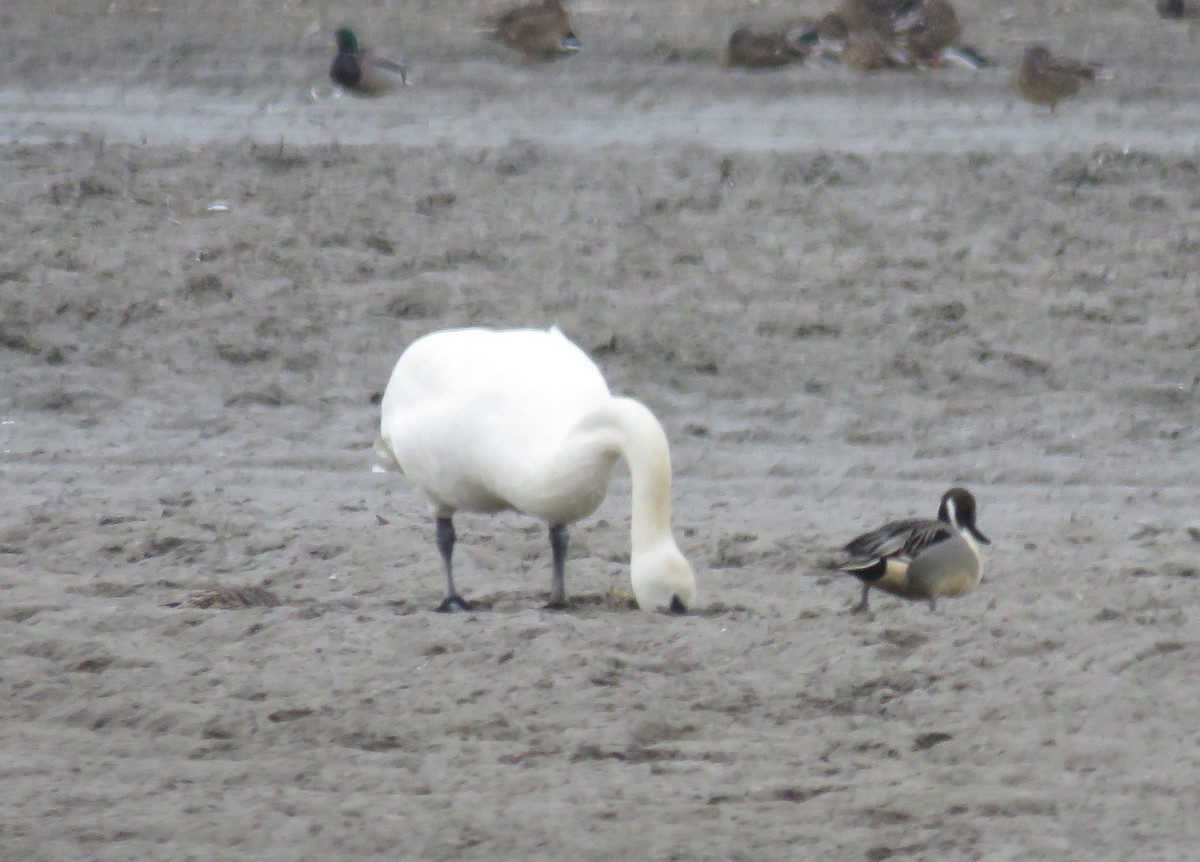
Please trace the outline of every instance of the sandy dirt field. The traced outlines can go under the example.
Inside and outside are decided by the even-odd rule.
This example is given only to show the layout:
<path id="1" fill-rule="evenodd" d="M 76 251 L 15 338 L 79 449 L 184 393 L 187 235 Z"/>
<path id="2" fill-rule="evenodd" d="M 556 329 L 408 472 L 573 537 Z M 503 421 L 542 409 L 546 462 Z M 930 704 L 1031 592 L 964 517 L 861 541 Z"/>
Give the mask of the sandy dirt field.
<path id="1" fill-rule="evenodd" d="M 537 70 L 480 41 L 473 22 L 496 3 L 6 2 L 0 13 L 0 749 L 0 858 L 7 860 L 694 859 L 1193 860 L 1200 842 L 1200 47 L 1196 22 L 1161 22 L 1146 2 L 961 3 L 967 37 L 1000 68 L 867 77 L 816 65 L 757 75 L 718 69 L 715 52 L 735 23 L 780 20 L 821 7 L 765 2 L 582 2 L 574 7 L 582 54 Z M 444 584 L 425 502 L 398 476 L 371 472 L 380 392 L 401 349 L 422 332 L 456 325 L 545 326 L 555 323 L 598 359 L 615 391 L 642 399 L 662 420 L 674 449 L 676 537 L 698 572 L 699 613 L 676 619 L 627 609 L 629 486 L 622 468 L 601 511 L 572 530 L 567 613 L 543 611 L 551 570 L 543 526 L 517 516 L 459 516 L 458 585 L 489 611 L 436 615 Z M 934 611 L 877 595 L 870 616 L 848 615 L 858 583 L 822 568 L 836 545 L 886 519 L 931 514 L 951 484 L 973 488 L 991 546 L 980 590 Z M 326 78 L 332 29 L 348 22 L 369 42 L 406 49 L 415 86 L 383 102 L 334 97 Z M 1025 44 L 1035 40 L 1106 64 L 1114 75 L 1049 115 L 1011 95 L 1005 80 Z M 220 588 L 239 608 L 205 607 Z"/>

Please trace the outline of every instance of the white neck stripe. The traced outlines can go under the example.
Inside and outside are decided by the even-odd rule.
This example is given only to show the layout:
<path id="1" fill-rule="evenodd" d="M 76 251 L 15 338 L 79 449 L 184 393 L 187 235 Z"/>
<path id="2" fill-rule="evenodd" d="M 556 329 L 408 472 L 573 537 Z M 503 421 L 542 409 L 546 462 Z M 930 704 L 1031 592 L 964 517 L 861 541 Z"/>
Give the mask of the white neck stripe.
<path id="1" fill-rule="evenodd" d="M 950 524 L 956 528 L 961 530 L 962 526 L 959 521 L 957 514 L 955 501 L 953 497 L 951 497 L 946 499 L 946 507 L 949 518 Z"/>

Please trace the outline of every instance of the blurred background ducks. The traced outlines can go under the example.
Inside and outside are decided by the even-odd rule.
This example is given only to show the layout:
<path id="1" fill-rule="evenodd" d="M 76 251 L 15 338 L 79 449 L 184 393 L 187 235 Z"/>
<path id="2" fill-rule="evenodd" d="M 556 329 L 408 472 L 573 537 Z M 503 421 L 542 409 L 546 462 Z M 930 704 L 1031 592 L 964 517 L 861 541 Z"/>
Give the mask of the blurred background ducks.
<path id="1" fill-rule="evenodd" d="M 573 29 L 570 17 L 560 0 L 545 0 L 513 8 L 493 18 L 485 24 L 484 31 L 487 37 L 498 43 L 521 53 L 523 62 L 527 64 L 546 61 L 578 52 L 582 46 Z"/>
<path id="2" fill-rule="evenodd" d="M 992 64 L 972 47 L 963 44 L 963 30 L 955 9 L 948 0 L 923 0 L 899 17 L 895 26 L 899 44 L 916 65 L 927 68 L 939 67 L 945 61 L 953 62 L 971 69 L 981 69 Z"/>
<path id="3" fill-rule="evenodd" d="M 359 96 L 374 97 L 389 93 L 407 84 L 406 66 L 401 62 L 376 56 L 368 49 L 360 45 L 354 32 L 348 28 L 341 28 L 335 34 L 337 52 L 331 64 L 329 73 L 332 80 L 346 91 Z"/>
<path id="4" fill-rule="evenodd" d="M 917 0 L 842 0 L 837 9 L 827 14 L 812 25 L 822 58 L 835 60 L 855 71 L 871 71 L 912 67 L 912 60 L 896 43 L 896 28 L 899 17 L 918 6 Z M 806 34 L 797 29 L 789 38 L 795 39 Z"/>
<path id="5" fill-rule="evenodd" d="M 962 44 L 963 29 L 955 10 L 948 0 L 842 0 L 837 9 L 816 20 L 794 23 L 783 38 L 786 48 L 794 57 L 801 58 L 813 54 L 824 59 L 835 60 L 854 71 L 873 71 L 889 69 L 934 68 L 949 60 L 972 69 L 983 68 L 992 64 L 974 49 Z M 733 35 L 744 39 L 745 27 Z M 733 36 L 727 53 L 732 56 Z M 781 58 L 784 52 L 777 50 L 775 56 Z"/>
<path id="6" fill-rule="evenodd" d="M 1033 45 L 1026 50 L 1023 59 L 1012 78 L 1012 88 L 1023 98 L 1035 104 L 1050 104 L 1051 114 L 1056 114 L 1056 106 L 1059 101 L 1078 92 L 1082 84 L 1093 80 L 1097 77 L 1098 65 L 1055 56 L 1043 45 Z"/>

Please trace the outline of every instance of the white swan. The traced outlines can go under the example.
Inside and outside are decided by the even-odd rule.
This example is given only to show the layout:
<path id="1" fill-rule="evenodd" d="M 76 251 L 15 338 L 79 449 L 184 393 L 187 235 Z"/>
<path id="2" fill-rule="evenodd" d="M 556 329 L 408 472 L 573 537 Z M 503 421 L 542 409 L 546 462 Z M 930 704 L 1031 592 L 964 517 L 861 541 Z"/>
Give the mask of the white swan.
<path id="1" fill-rule="evenodd" d="M 452 517 L 457 509 L 488 513 L 513 509 L 548 522 L 553 559 L 552 608 L 565 605 L 563 573 L 568 539 L 567 526 L 595 512 L 606 495 L 615 461 L 624 456 L 632 478 L 631 579 L 633 592 L 641 610 L 685 611 L 693 604 L 696 588 L 693 570 L 676 545 L 671 530 L 671 469 L 668 442 L 660 424 L 646 407 L 631 399 L 612 396 L 599 369 L 585 353 L 553 327 L 549 331 L 466 329 L 432 332 L 411 344 L 396 363 L 383 397 L 379 451 L 431 499 L 437 523 L 437 542 L 447 574 L 447 597 L 438 610 L 470 607 L 455 590 L 450 559 L 455 539 Z"/>

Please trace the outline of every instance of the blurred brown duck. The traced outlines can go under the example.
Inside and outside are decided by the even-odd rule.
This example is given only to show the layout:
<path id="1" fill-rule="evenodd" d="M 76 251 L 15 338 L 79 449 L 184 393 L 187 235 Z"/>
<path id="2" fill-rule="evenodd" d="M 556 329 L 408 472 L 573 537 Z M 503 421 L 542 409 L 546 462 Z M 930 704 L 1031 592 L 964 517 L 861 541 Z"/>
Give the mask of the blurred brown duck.
<path id="1" fill-rule="evenodd" d="M 1047 48 L 1041 45 L 1035 45 L 1028 48 L 1019 67 L 1014 74 L 1011 82 L 1014 90 L 1022 97 L 1030 102 L 1050 105 L 1052 115 L 1056 113 L 1056 106 L 1059 101 L 1077 92 L 1085 81 L 1093 81 L 1096 76 L 1096 66 L 1070 59 L 1053 56 Z"/>
<path id="2" fill-rule="evenodd" d="M 850 32 L 872 32 L 886 40 L 893 37 L 898 19 L 918 5 L 918 0 L 841 0 L 837 12 Z"/>
<path id="3" fill-rule="evenodd" d="M 778 68 L 803 59 L 816 42 L 815 33 L 807 44 L 802 40 L 793 41 L 789 38 L 799 27 L 791 26 L 765 31 L 757 31 L 743 25 L 733 32 L 721 54 L 722 66 L 755 69 Z"/>
<path id="4" fill-rule="evenodd" d="M 348 28 L 341 28 L 334 34 L 338 50 L 331 64 L 329 73 L 332 80 L 348 92 L 358 96 L 374 97 L 389 93 L 407 84 L 406 67 L 402 62 L 377 56 L 367 48 L 360 45 L 354 32 Z"/>
<path id="5" fill-rule="evenodd" d="M 560 0 L 543 0 L 538 2 L 513 8 L 493 18 L 486 24 L 485 31 L 490 39 L 522 53 L 523 62 L 530 63 L 550 60 L 562 55 L 576 53 L 581 47 L 580 41 L 573 31 L 570 16 Z"/>
<path id="6" fill-rule="evenodd" d="M 923 0 L 901 17 L 896 24 L 900 44 L 918 66 L 927 68 L 940 66 L 944 62 L 952 62 L 975 71 L 995 64 L 972 47 L 962 43 L 963 31 L 955 9 L 948 0 Z"/>
<path id="7" fill-rule="evenodd" d="M 867 72 L 888 69 L 899 69 L 912 68 L 913 64 L 911 58 L 903 51 L 874 32 L 852 32 L 846 40 L 841 55 L 842 65 L 854 71 Z"/>
<path id="8" fill-rule="evenodd" d="M 963 33 L 956 11 L 948 0 L 924 0 L 901 19 L 896 28 L 901 34 L 901 42 L 917 63 L 926 66 L 936 66 L 940 64 L 944 50 L 960 43 Z"/>

